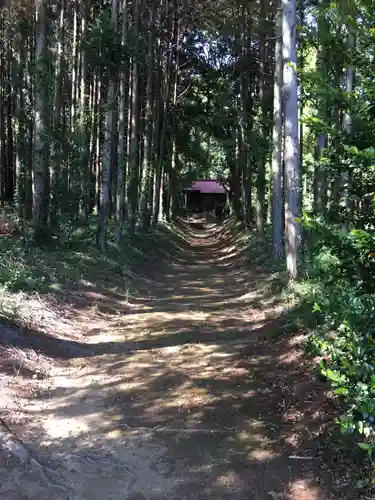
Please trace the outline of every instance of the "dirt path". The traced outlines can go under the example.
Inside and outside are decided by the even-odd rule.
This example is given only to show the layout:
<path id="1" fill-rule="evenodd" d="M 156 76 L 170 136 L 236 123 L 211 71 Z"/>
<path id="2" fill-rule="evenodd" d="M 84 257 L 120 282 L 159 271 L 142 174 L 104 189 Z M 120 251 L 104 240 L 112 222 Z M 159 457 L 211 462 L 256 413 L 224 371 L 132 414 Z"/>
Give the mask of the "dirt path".
<path id="1" fill-rule="evenodd" d="M 12 460 L 3 463 L 0 478 L 0 498 L 15 499 L 62 500 L 174 500 L 181 499 L 250 500 L 321 500 L 340 497 L 329 493 L 319 447 L 321 429 L 325 423 L 325 396 L 314 381 L 301 355 L 297 337 L 285 332 L 287 314 L 281 300 L 270 293 L 271 276 L 264 272 L 249 270 L 237 236 L 208 223 L 204 229 L 186 227 L 184 243 L 172 250 L 174 257 L 167 266 L 154 266 L 148 280 L 141 280 L 142 295 L 122 300 L 112 301 L 118 315 L 111 313 L 101 324 L 86 322 L 86 343 L 66 343 L 66 361 L 46 385 L 44 394 L 27 400 L 26 410 L 31 418 L 29 424 L 12 428 L 40 462 L 49 466 L 42 472 L 19 467 Z"/>

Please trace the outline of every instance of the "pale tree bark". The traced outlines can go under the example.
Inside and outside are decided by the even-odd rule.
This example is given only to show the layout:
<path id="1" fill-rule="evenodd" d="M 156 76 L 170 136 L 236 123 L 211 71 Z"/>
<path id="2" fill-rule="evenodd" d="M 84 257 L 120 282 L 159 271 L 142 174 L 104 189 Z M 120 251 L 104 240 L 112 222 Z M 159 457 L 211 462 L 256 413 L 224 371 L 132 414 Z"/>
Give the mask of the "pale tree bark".
<path id="1" fill-rule="evenodd" d="M 99 77 L 96 72 L 92 71 L 91 73 L 90 92 L 90 143 L 89 147 L 90 163 L 90 175 L 89 190 L 90 188 L 89 196 L 89 212 L 92 213 L 94 209 L 95 205 L 95 195 L 96 191 L 95 178 L 96 146 L 96 132 L 97 128 L 98 106 L 98 93 Z"/>
<path id="2" fill-rule="evenodd" d="M 314 210 L 315 214 L 326 216 L 327 208 L 327 173 L 322 167 L 322 159 L 327 143 L 327 138 L 325 133 L 319 133 L 316 138 L 314 176 Z M 325 15 L 326 6 L 329 4 L 329 0 L 319 0 L 318 21 L 318 40 L 323 40 L 327 35 L 329 28 Z M 322 41 L 318 49 L 317 60 L 317 68 L 320 73 L 323 80 L 327 79 L 327 69 L 325 49 Z M 327 118 L 327 113 L 325 109 L 325 104 L 323 100 L 321 100 L 318 105 L 318 117 L 324 122 Z"/>
<path id="3" fill-rule="evenodd" d="M 323 169 L 321 163 L 326 145 L 326 135 L 323 133 L 319 133 L 316 139 L 315 153 L 314 174 L 314 213 L 318 215 L 324 215 L 326 211 L 327 199 L 326 189 L 327 177 L 326 173 Z"/>
<path id="4" fill-rule="evenodd" d="M 95 162 L 94 166 L 95 174 L 95 200 L 96 212 L 99 216 L 100 212 L 101 194 L 100 184 L 101 178 L 101 151 L 102 153 L 101 141 L 102 119 L 100 110 L 103 104 L 103 96 L 102 73 L 100 70 L 97 76 L 96 97 L 96 102 L 95 106 L 96 110 L 95 117 L 96 115 L 95 130 L 94 150 L 95 152 Z"/>
<path id="5" fill-rule="evenodd" d="M 33 220 L 33 166 L 34 160 L 33 156 L 34 142 L 34 117 L 31 116 L 26 119 L 25 125 L 26 131 L 26 140 L 24 145 L 25 149 L 25 177 L 24 181 L 25 197 L 25 215 L 28 220 Z M 29 33 L 25 50 L 25 83 L 24 92 L 25 108 L 29 107 L 31 110 L 34 106 L 33 82 L 35 55 L 34 47 L 32 47 L 31 40 L 32 35 Z"/>
<path id="6" fill-rule="evenodd" d="M 14 130 L 12 117 L 14 112 L 14 95 L 15 87 L 14 89 L 15 76 L 12 70 L 13 65 L 12 62 L 13 57 L 11 55 L 14 50 L 10 42 L 9 51 L 9 57 L 7 63 L 8 81 L 6 85 L 7 103 L 6 107 L 7 109 L 6 117 L 7 139 L 7 162 L 8 164 L 6 174 L 6 181 L 5 185 L 4 198 L 6 202 L 12 202 L 14 197 L 14 156 L 13 152 L 14 146 Z"/>
<path id="7" fill-rule="evenodd" d="M 88 72 L 88 59 L 85 49 L 81 47 L 80 74 L 80 120 L 81 142 L 80 175 L 81 192 L 80 195 L 80 213 L 81 217 L 87 220 L 89 215 L 90 205 L 90 186 L 91 176 L 90 153 L 90 111 L 89 107 L 90 91 Z M 85 39 L 87 31 L 88 13 L 89 6 L 86 0 L 81 1 L 81 40 Z"/>
<path id="8" fill-rule="evenodd" d="M 330 222 L 337 224 L 341 223 L 340 209 L 342 189 L 342 169 L 340 163 L 341 154 L 338 158 L 338 152 L 341 147 L 342 139 L 337 132 L 330 134 L 327 151 L 332 166 L 328 172 L 329 196 L 329 207 L 328 214 Z M 328 71 L 333 74 L 332 83 L 332 87 L 338 92 L 342 92 L 342 76 L 344 72 L 344 62 L 342 57 L 332 58 L 330 56 Z M 328 117 L 328 123 L 330 127 L 335 127 L 342 123 L 342 106 L 338 100 L 337 100 L 326 110 Z M 334 37 L 341 38 L 342 34 L 343 22 L 335 22 L 335 32 Z M 337 5 L 340 11 L 343 6 L 343 1 Z M 331 48 L 328 44 L 327 51 L 329 56 Z M 347 15 L 344 9 L 341 14 Z"/>
<path id="9" fill-rule="evenodd" d="M 54 134 L 60 138 L 62 134 L 62 121 L 61 116 L 63 105 L 62 101 L 64 72 L 65 64 L 64 58 L 66 11 L 66 4 L 65 0 L 61 0 L 59 4 L 59 20 L 58 35 L 56 49 L 56 61 L 53 117 L 53 126 Z M 53 140 L 53 150 L 51 155 L 50 168 L 51 190 L 50 218 L 52 226 L 57 225 L 58 219 L 57 219 L 61 196 L 64 194 L 60 192 L 62 187 L 60 182 L 61 176 L 62 151 L 61 144 L 64 139 L 60 140 Z"/>
<path id="10" fill-rule="evenodd" d="M 159 63 L 157 82 L 155 101 L 155 126 L 154 130 L 155 154 L 155 171 L 153 191 L 153 200 L 152 205 L 153 209 L 152 214 L 152 226 L 155 227 L 161 219 L 162 215 L 162 202 L 161 204 L 163 185 L 163 160 L 161 159 L 161 155 L 164 150 L 164 146 L 161 145 L 162 129 L 163 118 L 162 115 L 164 108 L 165 102 L 163 83 L 163 73 L 161 60 L 159 59 L 158 65 Z"/>
<path id="11" fill-rule="evenodd" d="M 245 18 L 245 11 L 244 14 L 244 25 L 242 26 L 241 43 L 241 62 L 240 91 L 240 103 L 241 117 L 240 121 L 242 169 L 242 193 L 244 213 L 244 223 L 246 227 L 250 227 L 252 223 L 252 176 L 249 159 L 249 149 L 248 144 L 249 136 L 253 126 L 250 109 L 251 100 L 249 88 L 249 78 L 247 65 L 249 58 L 249 49 L 251 38 L 249 24 L 250 20 Z M 245 23 L 248 28 L 245 31 Z"/>
<path id="12" fill-rule="evenodd" d="M 47 120 L 48 106 L 48 101 L 46 91 L 46 78 L 48 78 L 46 71 L 45 62 L 47 50 L 46 24 L 47 20 L 47 4 L 45 0 L 37 0 L 35 4 L 35 30 L 36 35 L 35 54 L 35 76 L 34 121 L 33 182 L 33 220 L 34 232 L 36 240 L 42 240 L 46 235 L 47 231 L 49 196 L 48 144 L 47 146 L 45 132 L 48 126 Z"/>
<path id="13" fill-rule="evenodd" d="M 282 40 L 281 42 L 282 28 L 282 13 L 279 0 L 275 20 L 276 28 L 275 55 L 274 88 L 273 123 L 272 145 L 272 204 L 273 254 L 275 259 L 281 259 L 283 247 L 283 211 L 282 178 L 283 173 L 282 164 L 282 93 L 283 69 Z"/>
<path id="14" fill-rule="evenodd" d="M 152 225 L 156 226 L 158 222 L 162 219 L 163 209 L 162 203 L 163 195 L 163 180 L 165 148 L 168 121 L 169 119 L 169 106 L 170 102 L 172 73 L 173 66 L 172 61 L 173 47 L 177 42 L 177 26 L 176 19 L 168 12 L 168 1 L 165 4 L 165 16 L 167 19 L 169 14 L 172 21 L 169 28 L 172 33 L 169 44 L 169 54 L 166 71 L 164 77 L 164 82 L 161 77 L 161 84 L 162 90 L 159 95 L 158 108 L 158 130 L 157 139 L 159 142 L 159 149 L 157 157 L 155 176 L 155 181 Z M 160 66 L 161 76 L 163 74 L 161 55 L 160 53 Z"/>
<path id="15" fill-rule="evenodd" d="M 162 118 L 161 116 L 163 91 L 162 86 L 162 50 L 161 37 L 163 18 L 164 14 L 161 2 L 158 6 L 157 15 L 155 21 L 156 38 L 155 43 L 156 45 L 154 57 L 154 65 L 155 79 L 154 92 L 153 115 L 152 119 L 153 123 L 152 134 L 152 148 L 151 153 L 152 173 L 153 177 L 150 182 L 148 195 L 149 199 L 151 223 L 154 226 L 157 222 L 157 210 L 155 204 L 160 204 L 162 181 L 158 174 L 159 166 L 160 139 Z"/>
<path id="16" fill-rule="evenodd" d="M 0 11 L 0 21 L 1 25 L 0 36 L 0 205 L 2 206 L 4 202 L 3 195 L 4 190 L 5 172 L 7 167 L 6 152 L 6 119 L 5 114 L 6 110 L 6 106 L 5 102 L 6 98 L 6 91 L 4 83 L 7 79 L 7 66 L 6 62 L 7 50 L 7 31 L 3 25 L 4 23 L 1 10 Z M 3 9 L 4 7 L 4 2 L 0 4 Z"/>
<path id="17" fill-rule="evenodd" d="M 300 190 L 300 197 L 301 212 L 303 206 L 304 200 L 307 193 L 307 171 L 305 174 L 303 161 L 304 157 L 304 125 L 303 121 L 304 111 L 304 98 L 303 94 L 304 80 L 303 74 L 305 61 L 304 47 L 303 45 L 302 34 L 300 34 L 298 42 L 299 48 L 298 63 L 301 74 L 299 75 L 298 82 L 300 96 L 299 111 L 300 122 L 299 125 L 299 150 L 300 172 L 300 179 L 301 183 Z M 303 2 L 299 2 L 298 23 L 302 28 L 305 24 L 305 6 Z"/>
<path id="18" fill-rule="evenodd" d="M 343 218 L 343 230 L 347 233 L 349 230 L 349 223 L 348 218 L 350 210 L 349 190 L 350 176 L 350 171 L 346 169 L 342 172 L 341 185 L 341 206 Z M 346 92 L 349 96 L 354 91 L 355 77 L 355 67 L 351 64 L 347 67 L 346 74 Z M 346 134 L 349 139 L 352 134 L 352 116 L 349 110 L 346 110 L 343 117 L 343 127 Z M 348 40 L 347 44 L 349 52 L 352 52 L 355 47 L 355 37 L 352 28 L 349 23 L 347 27 L 348 33 Z"/>
<path id="19" fill-rule="evenodd" d="M 61 90 L 58 96 L 56 93 L 56 103 L 61 104 L 61 111 L 59 112 L 61 133 L 59 135 L 60 163 L 55 169 L 55 173 L 59 180 L 54 179 L 58 184 L 58 197 L 55 192 L 56 197 L 54 201 L 59 207 L 59 212 L 68 213 L 71 208 L 71 198 L 69 190 L 69 186 L 71 175 L 70 160 L 71 162 L 71 152 L 70 143 L 71 135 L 70 131 L 71 121 L 71 106 L 70 102 L 71 92 L 71 72 L 72 74 L 71 55 L 73 51 L 72 45 L 73 17 L 72 3 L 64 0 L 65 8 L 65 15 L 60 20 L 63 29 L 59 31 L 59 37 L 63 42 L 61 63 L 62 67 L 61 82 L 55 82 L 61 84 Z"/>
<path id="20" fill-rule="evenodd" d="M 3 197 L 4 189 L 5 177 L 5 173 L 7 165 L 6 154 L 6 131 L 5 108 L 6 110 L 5 101 L 5 87 L 3 84 L 0 87 L 0 203 L 2 207 L 4 201 Z M 1 83 L 3 83 L 6 79 L 5 49 L 2 43 L 0 55 L 0 79 Z"/>
<path id="21" fill-rule="evenodd" d="M 117 179 L 116 212 L 116 238 L 117 244 L 121 243 L 123 231 L 124 221 L 126 214 L 126 198 L 125 194 L 126 188 L 126 177 L 128 161 L 127 157 L 128 151 L 128 146 L 129 124 L 128 118 L 129 96 L 129 61 L 127 57 L 123 68 L 120 73 L 119 92 L 119 131 L 118 154 Z M 125 52 L 128 35 L 128 0 L 123 0 L 122 9 L 122 20 L 121 43 Z"/>
<path id="22" fill-rule="evenodd" d="M 179 25 L 177 5 L 176 6 L 176 20 L 177 30 L 174 63 L 174 69 L 173 73 L 174 75 L 172 99 L 172 112 L 171 143 L 171 154 L 170 177 L 169 183 L 170 199 L 170 216 L 173 221 L 176 217 L 177 213 L 177 191 L 178 187 L 177 182 L 177 163 L 178 159 L 177 144 L 177 132 L 178 128 L 177 109 L 178 90 L 179 78 L 179 47 L 178 43 L 179 39 Z M 209 104 L 209 96 L 207 100 Z"/>
<path id="23" fill-rule="evenodd" d="M 71 10 L 71 18 L 73 34 L 72 46 L 71 65 L 72 63 L 71 72 L 71 84 L 70 107 L 70 126 L 71 132 L 74 132 L 76 127 L 76 107 L 77 85 L 78 84 L 77 77 L 78 40 L 78 0 L 73 0 L 70 6 Z"/>
<path id="24" fill-rule="evenodd" d="M 108 220 L 109 216 L 109 196 L 111 176 L 111 161 L 113 150 L 113 145 L 114 137 L 113 135 L 115 115 L 116 91 L 116 80 L 113 67 L 109 69 L 110 74 L 109 78 L 107 96 L 107 108 L 104 129 L 104 145 L 101 175 L 101 187 L 100 210 L 100 215 L 98 229 L 98 244 L 103 252 L 106 250 L 107 244 Z M 112 6 L 111 25 L 114 33 L 117 29 L 118 5 L 118 0 L 112 0 Z"/>
<path id="25" fill-rule="evenodd" d="M 267 120 L 266 111 L 267 102 L 266 104 L 265 73 L 266 52 L 265 48 L 266 38 L 266 15 L 265 2 L 260 0 L 260 24 L 259 47 L 259 100 L 261 117 L 260 132 L 262 140 L 261 143 L 261 149 L 259 153 L 258 165 L 257 188 L 256 220 L 257 226 L 257 230 L 260 236 L 263 236 L 264 232 L 265 218 L 265 206 L 266 164 L 266 154 L 264 149 L 264 145 L 267 138 L 266 121 Z"/>
<path id="26" fill-rule="evenodd" d="M 79 123 L 77 119 L 78 115 L 78 100 L 80 80 L 79 79 L 79 58 L 80 54 L 79 47 L 79 0 L 73 0 L 67 3 L 67 22 L 69 35 L 67 37 L 70 46 L 68 49 L 70 52 L 67 58 L 68 64 L 68 69 L 66 73 L 69 79 L 67 87 L 68 97 L 67 107 L 69 108 L 69 127 L 67 131 L 70 140 L 75 141 L 80 137 Z M 63 171 L 65 176 L 60 189 L 65 193 L 69 193 L 69 196 L 65 197 L 64 211 L 70 214 L 70 218 L 75 218 L 79 214 L 80 176 L 80 169 L 76 158 L 72 148 L 69 147 L 69 139 L 64 145 L 65 150 L 62 155 L 67 164 Z"/>
<path id="27" fill-rule="evenodd" d="M 94 79 L 95 85 L 93 91 L 93 108 L 92 117 L 93 121 L 92 130 L 92 163 L 91 167 L 92 175 L 91 211 L 98 216 L 100 215 L 101 181 L 101 162 L 103 146 L 102 128 L 103 120 L 103 111 L 107 97 L 108 96 L 102 97 L 107 87 L 103 74 L 102 68 L 99 67 L 94 69 Z"/>
<path id="28" fill-rule="evenodd" d="M 125 220 L 128 221 L 130 209 L 129 206 L 129 183 L 131 179 L 130 163 L 131 161 L 130 156 L 132 135 L 132 110 L 133 88 L 132 81 L 133 83 L 132 62 L 129 56 L 128 67 L 127 97 L 127 134 L 125 148 L 126 146 L 126 170 L 124 171 L 125 177 L 124 183 L 125 187 L 125 204 L 124 206 L 126 210 Z M 129 28 L 130 31 L 130 25 Z"/>
<path id="29" fill-rule="evenodd" d="M 298 107 L 297 84 L 297 73 L 296 69 L 297 61 L 296 32 L 296 0 L 282 0 L 283 13 L 282 24 L 282 36 L 284 67 L 283 71 L 284 87 L 285 145 L 284 157 L 285 171 L 285 188 L 286 208 L 285 212 L 286 246 L 286 262 L 289 275 L 292 280 L 298 278 L 298 258 L 301 235 L 300 224 L 298 220 L 300 213 L 300 171 L 298 133 Z"/>
<path id="30" fill-rule="evenodd" d="M 234 140 L 234 160 L 232 170 L 232 188 L 233 190 L 232 205 L 234 213 L 239 220 L 242 210 L 241 187 L 242 170 L 241 157 L 241 138 L 240 127 L 236 126 L 233 130 Z M 237 112 L 238 114 L 239 103 L 237 95 L 235 99 L 236 101 Z"/>
<path id="31" fill-rule="evenodd" d="M 15 135 L 14 139 L 15 155 L 16 180 L 15 189 L 15 200 L 18 207 L 19 216 L 23 220 L 27 218 L 25 209 L 26 195 L 27 163 L 27 118 L 25 104 L 26 100 L 26 81 L 25 77 L 26 71 L 26 63 L 27 51 L 25 45 L 25 39 L 20 37 L 17 41 L 16 46 L 16 59 L 15 59 L 13 80 L 16 82 L 16 95 L 14 101 L 15 106 L 13 118 Z"/>
<path id="32" fill-rule="evenodd" d="M 154 94 L 153 90 L 154 84 L 154 50 L 156 35 L 155 24 L 155 20 L 157 5 L 154 1 L 149 12 L 148 27 L 148 48 L 147 71 L 147 81 L 145 109 L 145 127 L 143 141 L 143 173 L 140 197 L 140 216 L 143 228 L 148 228 L 150 224 L 150 214 L 149 197 L 150 185 L 153 181 L 152 149 L 153 129 L 154 124 L 153 121 L 154 115 L 153 111 L 154 103 Z"/>
<path id="33" fill-rule="evenodd" d="M 139 24 L 140 0 L 133 0 L 133 32 L 134 50 L 137 56 L 133 57 L 131 75 L 131 126 L 129 150 L 129 180 L 128 189 L 129 211 L 129 229 L 132 234 L 135 230 L 138 212 L 139 182 L 140 175 L 138 159 L 139 157 L 139 140 L 138 136 L 140 116 L 140 109 L 138 96 L 139 92 L 139 63 L 137 59 L 139 47 L 138 39 L 139 35 Z"/>

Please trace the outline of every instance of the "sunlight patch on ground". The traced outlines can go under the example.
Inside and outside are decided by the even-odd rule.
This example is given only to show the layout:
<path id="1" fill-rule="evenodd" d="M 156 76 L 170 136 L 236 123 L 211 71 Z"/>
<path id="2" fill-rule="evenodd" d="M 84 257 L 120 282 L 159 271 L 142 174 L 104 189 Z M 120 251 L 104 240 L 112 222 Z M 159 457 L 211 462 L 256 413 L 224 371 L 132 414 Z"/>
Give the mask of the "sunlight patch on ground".
<path id="1" fill-rule="evenodd" d="M 304 480 L 296 480 L 290 487 L 289 491 L 287 495 L 288 500 L 296 500 L 294 499 L 303 500 L 323 500 L 319 491 L 319 487 L 311 485 L 309 481 Z"/>
<path id="2" fill-rule="evenodd" d="M 238 440 L 243 443 L 244 448 L 251 459 L 263 462 L 274 459 L 280 454 L 272 449 L 272 443 L 267 438 L 263 432 L 259 432 L 255 429 L 263 429 L 264 425 L 262 422 L 252 422 L 249 426 L 248 430 L 242 429 L 237 435 Z"/>
<path id="3" fill-rule="evenodd" d="M 129 329 L 134 326 L 141 324 L 143 328 L 147 325 L 149 327 L 153 326 L 158 327 L 164 324 L 168 324 L 169 322 L 188 321 L 203 321 L 209 319 L 209 314 L 199 310 L 186 312 L 182 311 L 178 312 L 179 311 L 171 311 L 159 312 L 155 311 L 151 312 L 130 314 L 124 316 L 116 321 L 117 328 Z"/>
<path id="4" fill-rule="evenodd" d="M 89 416 L 84 416 L 76 417 L 73 419 L 69 417 L 65 418 L 56 416 L 52 419 L 46 420 L 43 424 L 44 433 L 48 436 L 49 439 L 66 439 L 70 437 L 89 432 L 93 425 L 97 420 L 102 418 L 99 412 L 98 412 Z"/>
<path id="5" fill-rule="evenodd" d="M 233 471 L 230 471 L 218 477 L 216 481 L 216 485 L 220 488 L 225 488 L 231 491 L 243 490 L 247 487 L 241 476 L 237 474 Z"/>
<path id="6" fill-rule="evenodd" d="M 280 356 L 280 362 L 284 363 L 285 364 L 292 364 L 296 363 L 296 358 L 298 358 L 302 364 L 304 362 L 304 358 L 302 354 L 303 353 L 296 352 L 295 349 L 285 354 Z"/>
<path id="7" fill-rule="evenodd" d="M 274 451 L 263 449 L 255 449 L 249 453 L 249 456 L 253 459 L 263 462 L 269 461 L 276 458 L 279 455 L 274 452 Z"/>

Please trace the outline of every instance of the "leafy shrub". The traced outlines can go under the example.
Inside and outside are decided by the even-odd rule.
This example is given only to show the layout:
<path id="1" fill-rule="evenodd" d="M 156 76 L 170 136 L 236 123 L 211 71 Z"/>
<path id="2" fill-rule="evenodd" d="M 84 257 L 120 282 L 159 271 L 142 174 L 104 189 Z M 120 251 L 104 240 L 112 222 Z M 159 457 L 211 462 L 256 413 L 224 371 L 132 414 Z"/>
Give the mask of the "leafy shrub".
<path id="1" fill-rule="evenodd" d="M 329 381 L 334 392 L 343 399 L 345 409 L 339 420 L 342 432 L 352 434 L 357 433 L 365 438 L 361 447 L 371 453 L 375 448 L 371 443 L 375 433 L 375 261 L 373 252 L 375 248 L 375 234 L 361 230 L 355 230 L 347 234 L 306 217 L 302 223 L 307 243 L 306 258 L 306 273 L 309 281 L 320 286 L 312 286 L 315 313 L 319 316 L 319 328 L 310 338 L 308 348 L 311 353 L 321 355 L 320 368 L 321 372 Z"/>

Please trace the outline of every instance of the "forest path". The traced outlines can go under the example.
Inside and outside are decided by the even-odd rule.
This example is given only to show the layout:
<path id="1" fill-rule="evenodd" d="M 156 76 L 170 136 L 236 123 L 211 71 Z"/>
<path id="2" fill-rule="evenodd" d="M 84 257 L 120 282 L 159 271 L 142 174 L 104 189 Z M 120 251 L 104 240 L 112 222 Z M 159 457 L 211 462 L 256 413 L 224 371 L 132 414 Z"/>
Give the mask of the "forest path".
<path id="1" fill-rule="evenodd" d="M 17 429 L 17 434 L 42 464 L 49 466 L 43 473 L 22 469 L 1 475 L 0 497 L 9 499 L 68 500 L 183 500 L 268 500 L 322 500 L 334 498 L 324 486 L 326 477 L 319 452 L 320 434 L 327 416 L 325 395 L 313 379 L 308 365 L 303 359 L 298 337 L 289 331 L 287 306 L 272 290 L 273 277 L 263 270 L 251 269 L 247 262 L 245 244 L 240 235 L 227 227 L 196 220 L 194 224 L 182 223 L 179 241 L 171 242 L 171 258 L 168 263 L 153 267 L 153 276 L 140 280 L 139 295 L 116 301 L 113 312 L 99 325 L 88 320 L 82 351 L 91 354 L 80 356 L 77 347 L 52 378 L 45 395 L 30 402 L 28 410 L 32 417 L 31 422 Z"/>

